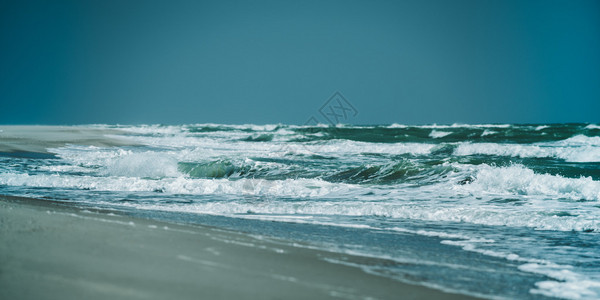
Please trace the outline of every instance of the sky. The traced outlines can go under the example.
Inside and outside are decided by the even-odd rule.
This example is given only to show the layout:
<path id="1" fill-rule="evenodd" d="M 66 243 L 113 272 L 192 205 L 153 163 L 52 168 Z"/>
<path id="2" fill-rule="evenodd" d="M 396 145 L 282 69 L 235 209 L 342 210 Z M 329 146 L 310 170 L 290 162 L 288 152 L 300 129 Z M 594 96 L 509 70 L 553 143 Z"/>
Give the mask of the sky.
<path id="1" fill-rule="evenodd" d="M 600 1 L 453 0 L 377 1 L 240 1 L 68 0 L 62 1 L 0 0 L 0 124 L 187 124 L 191 123 L 270 124 L 276 123 L 303 124 L 310 120 L 326 124 L 319 109 L 331 105 L 330 96 L 339 95 L 355 109 L 342 121 L 349 124 L 514 123 L 600 122 Z"/>

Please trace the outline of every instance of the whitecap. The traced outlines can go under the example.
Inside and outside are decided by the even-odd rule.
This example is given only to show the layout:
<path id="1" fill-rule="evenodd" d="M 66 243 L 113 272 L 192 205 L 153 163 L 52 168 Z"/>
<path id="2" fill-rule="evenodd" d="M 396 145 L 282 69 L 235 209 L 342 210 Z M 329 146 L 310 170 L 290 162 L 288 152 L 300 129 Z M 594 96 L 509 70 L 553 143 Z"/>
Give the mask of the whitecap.
<path id="1" fill-rule="evenodd" d="M 430 134 L 429 133 L 429 137 L 434 138 L 441 138 L 449 135 L 453 133 L 451 132 L 440 131 L 432 130 Z"/>
<path id="2" fill-rule="evenodd" d="M 409 126 L 405 125 L 396 123 L 394 123 L 386 127 L 391 129 L 394 128 L 406 128 Z"/>
<path id="3" fill-rule="evenodd" d="M 487 136 L 490 135 L 496 134 L 499 132 L 487 129 L 485 129 L 483 133 L 482 132 L 481 137 Z"/>
<path id="4" fill-rule="evenodd" d="M 532 170 L 520 165 L 515 165 L 508 167 L 493 167 L 486 165 L 480 165 L 476 174 L 475 179 L 471 184 L 462 187 L 466 189 L 504 194 L 527 195 L 539 195 L 554 198 L 560 198 L 576 200 L 600 200 L 600 181 L 594 181 L 591 177 L 567 178 L 558 175 L 544 174 L 537 174 Z"/>
<path id="5" fill-rule="evenodd" d="M 600 137 L 593 137 L 577 136 L 561 141 L 549 143 L 527 144 L 509 144 L 487 143 L 479 143 L 461 142 L 455 150 L 454 155 L 462 156 L 478 154 L 502 156 L 523 157 L 556 158 L 563 159 L 570 162 L 600 162 Z"/>

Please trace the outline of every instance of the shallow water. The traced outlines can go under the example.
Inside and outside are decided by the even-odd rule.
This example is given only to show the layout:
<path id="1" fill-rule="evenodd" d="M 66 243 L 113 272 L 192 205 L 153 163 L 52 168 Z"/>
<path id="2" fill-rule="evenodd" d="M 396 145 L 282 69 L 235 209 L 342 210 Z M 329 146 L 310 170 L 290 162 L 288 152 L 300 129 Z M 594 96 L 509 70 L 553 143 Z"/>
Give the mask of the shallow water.
<path id="1" fill-rule="evenodd" d="M 82 205 L 108 207 L 152 218 L 212 225 L 298 241 L 319 248 L 359 255 L 363 260 L 335 262 L 356 266 L 372 273 L 446 290 L 493 298 L 526 298 L 557 297 L 571 299 L 594 299 L 600 297 L 600 127 L 593 124 L 471 125 L 305 126 L 196 124 L 177 126 L 118 126 L 102 125 L 28 129 L 4 127 L 0 133 L 0 193 L 73 202 Z"/>

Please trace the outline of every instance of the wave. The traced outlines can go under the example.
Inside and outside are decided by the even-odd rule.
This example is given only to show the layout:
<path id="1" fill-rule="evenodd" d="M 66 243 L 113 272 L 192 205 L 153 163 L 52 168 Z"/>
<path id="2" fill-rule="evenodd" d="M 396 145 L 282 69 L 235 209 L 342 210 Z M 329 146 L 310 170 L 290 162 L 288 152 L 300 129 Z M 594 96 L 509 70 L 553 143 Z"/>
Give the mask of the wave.
<path id="1" fill-rule="evenodd" d="M 566 178 L 559 175 L 541 174 L 536 173 L 532 170 L 521 165 L 515 165 L 508 167 L 493 167 L 485 164 L 477 166 L 474 178 L 471 182 L 460 187 L 460 189 L 466 189 L 472 192 L 478 192 L 495 193 L 509 195 L 543 196 L 552 199 L 559 198 L 580 201 L 596 201 L 600 200 L 600 181 L 595 181 L 590 177 L 570 178 Z"/>
<path id="2" fill-rule="evenodd" d="M 508 144 L 486 143 L 460 143 L 454 151 L 454 155 L 462 156 L 479 154 L 484 155 L 507 156 L 511 157 L 532 158 L 555 158 L 562 159 L 569 162 L 600 162 L 600 137 L 590 137 L 580 135 L 564 140 L 550 143 L 528 144 Z"/>
<path id="3" fill-rule="evenodd" d="M 481 137 L 483 137 L 493 135 L 498 133 L 497 131 L 489 130 L 490 129 L 486 129 L 481 133 Z"/>
<path id="4" fill-rule="evenodd" d="M 217 139 L 207 138 L 202 139 L 187 137 L 136 137 L 134 141 L 152 146 L 165 148 L 184 147 L 170 151 L 161 150 L 160 154 L 173 156 L 179 161 L 205 160 L 222 156 L 237 155 L 252 155 L 256 156 L 273 155 L 322 155 L 334 157 L 338 157 L 368 153 L 391 155 L 453 155 L 458 156 L 481 155 L 488 155 L 527 158 L 551 158 L 560 159 L 570 162 L 600 162 L 600 137 L 591 137 L 580 135 L 554 142 L 529 144 L 479 143 L 466 142 L 452 143 L 378 143 L 343 140 L 332 140 L 306 143 L 298 142 L 294 143 L 286 142 L 266 142 L 273 137 L 260 135 L 249 138 L 255 142 L 251 143 L 240 141 L 222 141 Z M 90 162 L 104 160 L 121 156 L 128 153 L 135 153 L 134 149 L 103 148 L 91 146 L 70 146 L 68 147 L 50 149 L 49 151 L 75 164 L 90 164 Z"/>
<path id="5" fill-rule="evenodd" d="M 411 127 L 416 128 L 439 129 L 460 128 L 508 128 L 516 125 L 506 124 L 464 124 L 456 123 L 449 125 L 440 125 L 436 124 L 424 125 L 406 125 L 394 123 L 385 127 L 388 128 L 407 128 Z"/>
<path id="6" fill-rule="evenodd" d="M 456 169 L 451 166 L 440 163 L 433 165 L 427 165 L 413 162 L 406 160 L 402 161 L 379 165 L 362 165 L 357 167 L 353 167 L 330 175 L 324 176 L 323 179 L 332 182 L 382 184 L 386 184 L 403 183 L 416 181 L 422 184 L 435 182 L 442 178 L 447 174 Z"/>
<path id="7" fill-rule="evenodd" d="M 242 141 L 257 142 L 268 142 L 273 140 L 274 136 L 273 134 L 262 134 L 260 135 L 255 135 L 249 136 L 246 138 L 242 139 Z"/>
<path id="8" fill-rule="evenodd" d="M 64 164 L 60 168 L 62 172 L 86 173 L 90 175 L 115 176 L 156 179 L 185 176 L 193 178 L 250 178 L 267 179 L 322 178 L 329 181 L 360 183 L 394 183 L 422 174 L 421 178 L 439 173 L 430 166 L 412 164 L 402 159 L 386 163 L 356 165 L 348 168 L 330 168 L 322 160 L 337 160 L 349 155 L 363 154 L 368 155 L 390 154 L 399 155 L 414 155 L 427 154 L 434 145 L 422 144 L 384 144 L 373 147 L 367 143 L 344 141 L 335 141 L 330 143 L 306 145 L 251 144 L 255 147 L 246 147 L 242 149 L 235 143 L 204 143 L 205 148 L 170 150 L 140 151 L 133 149 L 123 149 L 76 146 L 52 149 Z M 442 173 L 447 169 L 439 167 Z M 218 151 L 213 149 L 220 147 Z"/>
<path id="9" fill-rule="evenodd" d="M 593 137 L 582 135 L 577 135 L 567 139 L 554 142 L 555 143 L 550 143 L 551 145 L 566 146 L 596 146 L 600 147 L 600 136 L 591 136 Z"/>
<path id="10" fill-rule="evenodd" d="M 178 205 L 153 204 L 155 205 L 128 203 L 127 205 L 142 209 L 232 216 L 245 214 L 277 216 L 358 216 L 363 217 L 370 216 L 403 219 L 468 223 L 486 225 L 518 227 L 526 227 L 544 230 L 571 231 L 600 231 L 600 222 L 593 216 L 582 217 L 549 215 L 543 212 L 537 211 L 509 210 L 499 210 L 493 207 L 481 208 L 465 206 L 457 207 L 430 206 L 414 204 L 404 204 L 380 202 L 345 201 L 277 201 L 254 203 L 239 201 L 230 201 L 208 202 Z"/>
<path id="11" fill-rule="evenodd" d="M 201 163 L 188 163 L 182 162 L 178 163 L 178 170 L 183 173 L 187 174 L 193 178 L 218 178 L 241 177 L 245 176 L 251 171 L 251 166 L 236 166 L 229 161 L 213 161 L 215 162 Z"/>
<path id="12" fill-rule="evenodd" d="M 204 124 L 200 124 L 184 125 L 185 129 L 190 132 L 202 132 L 225 131 L 237 131 L 252 132 L 267 131 L 269 132 L 276 131 L 282 128 L 287 127 L 287 125 L 277 124 L 267 124 L 263 125 L 249 124 L 238 125 L 222 124 L 206 123 Z"/>
<path id="13" fill-rule="evenodd" d="M 341 140 L 376 143 L 455 143 L 468 141 L 475 143 L 507 143 L 514 144 L 554 142 L 585 134 L 590 135 L 596 134 L 594 124 L 560 124 L 540 125 L 480 124 L 422 125 L 403 125 L 399 124 L 385 125 L 340 125 L 334 126 L 322 124 L 316 125 L 289 125 L 277 124 L 257 125 L 193 124 L 176 126 L 158 125 L 120 126 L 97 125 L 96 128 L 119 130 L 114 136 L 123 136 L 127 138 L 155 137 L 162 138 L 177 137 L 183 140 L 191 141 L 199 137 L 210 137 L 222 140 L 254 142 L 282 141 L 303 143 L 320 141 Z"/>
<path id="14" fill-rule="evenodd" d="M 417 143 L 385 143 L 379 144 L 375 143 L 340 140 L 334 140 L 326 143 L 317 143 L 305 145 L 297 145 L 314 153 L 323 153 L 331 155 L 342 155 L 353 154 L 370 153 L 385 154 L 400 155 L 404 154 L 421 155 L 429 154 L 431 150 L 436 146 L 435 144 Z"/>
<path id="15" fill-rule="evenodd" d="M 229 178 L 233 179 L 246 178 L 271 179 L 284 179 L 291 178 L 292 173 L 295 172 L 293 166 L 286 165 L 282 163 L 258 161 L 247 159 L 243 162 L 239 161 L 221 160 L 202 162 L 181 162 L 177 163 L 177 169 L 181 174 L 191 178 Z M 316 176 L 305 176 L 308 178 Z"/>
<path id="16" fill-rule="evenodd" d="M 23 142 L 21 132 L 14 135 L 26 147 L 33 145 L 48 155 L 31 155 L 32 149 L 0 154 L 0 189 L 4 194 L 42 197 L 150 215 L 194 218 L 193 214 L 209 214 L 283 222 L 299 222 L 359 228 L 376 231 L 403 231 L 396 226 L 404 226 L 413 233 L 441 238 L 440 242 L 483 254 L 509 260 L 512 268 L 520 265 L 522 271 L 548 275 L 531 292 L 550 296 L 585 297 L 587 292 L 598 290 L 595 282 L 585 280 L 597 278 L 591 263 L 593 256 L 581 258 L 598 246 L 594 238 L 600 230 L 598 215 L 600 196 L 600 126 L 592 124 L 465 124 L 412 126 L 399 124 L 362 126 L 350 125 L 254 125 L 193 124 L 179 126 L 157 125 L 124 126 L 97 125 L 56 130 L 47 127 Z M 546 269 L 548 264 L 521 260 L 531 254 L 527 247 L 543 243 L 548 249 L 536 252 L 531 256 L 573 267 L 572 272 L 584 274 L 590 271 L 595 277 L 575 277 L 559 268 Z M 559 253 L 549 249 L 555 245 L 561 246 Z M 186 214 L 169 214 L 162 211 L 182 212 Z M 1 141 L 7 142 L 7 128 Z M 563 233 L 550 231 L 574 231 L 578 233 Z"/>
<path id="17" fill-rule="evenodd" d="M 378 143 L 417 142 L 427 142 L 434 138 L 436 143 L 447 142 L 463 142 L 467 141 L 474 142 L 515 143 L 531 143 L 552 142 L 569 138 L 578 135 L 590 133 L 583 126 L 545 125 L 504 125 L 434 125 L 412 126 L 404 125 L 363 127 L 359 126 L 327 127 L 295 127 L 287 129 L 297 134 L 291 140 L 304 142 L 328 140 L 347 140 Z"/>
<path id="18" fill-rule="evenodd" d="M 433 138 L 442 138 L 451 134 L 452 134 L 452 132 L 440 131 L 432 130 L 429 136 Z"/>
<path id="19" fill-rule="evenodd" d="M 121 192 L 156 192 L 174 194 L 215 195 L 262 196 L 303 198 L 308 197 L 322 197 L 334 193 L 343 193 L 353 189 L 352 185 L 337 183 L 331 183 L 317 179 L 299 179 L 269 180 L 245 178 L 237 180 L 219 179 L 204 179 L 180 177 L 172 178 L 152 179 L 129 177 L 111 177 L 52 175 L 31 175 L 23 173 L 5 173 L 0 175 L 0 185 L 54 188 L 72 188 L 76 189 Z"/>
<path id="20" fill-rule="evenodd" d="M 306 178 L 316 178 L 331 182 L 358 184 L 394 184 L 412 182 L 423 184 L 439 181 L 447 174 L 457 169 L 440 161 L 436 163 L 423 164 L 404 160 L 382 164 L 359 165 L 339 171 L 335 170 L 313 169 L 301 166 L 302 161 L 287 159 L 266 159 L 256 158 L 256 160 L 248 159 L 242 162 L 240 161 L 220 160 L 204 162 L 177 162 L 166 159 L 160 163 L 160 159 L 155 159 L 159 163 L 154 171 L 141 169 L 141 173 L 135 166 L 141 162 L 136 160 L 120 166 L 116 169 L 110 165 L 112 175 L 122 176 L 143 177 L 175 177 L 183 175 L 193 178 L 228 178 L 233 179 L 246 178 L 276 180 Z M 122 170 L 136 170 L 134 174 L 125 172 L 118 172 Z M 152 155 L 141 159 L 141 161 L 152 160 Z M 172 165 L 176 164 L 178 173 L 174 172 Z"/>
<path id="21" fill-rule="evenodd" d="M 392 189 L 367 185 L 363 186 L 342 182 L 331 182 L 317 178 L 303 179 L 268 180 L 251 178 L 233 180 L 226 178 L 198 178 L 182 177 L 155 179 L 117 176 L 101 177 L 86 175 L 81 176 L 14 173 L 0 173 L 0 185 L 124 192 L 157 192 L 175 195 L 181 194 L 202 195 L 224 195 L 235 196 L 227 201 L 203 201 L 182 206 L 166 204 L 150 205 L 146 203 L 134 204 L 141 209 L 153 209 L 224 215 L 235 214 L 314 215 L 367 216 L 451 222 L 463 222 L 476 224 L 521 227 L 549 230 L 574 231 L 600 231 L 600 223 L 591 207 L 600 197 L 600 182 L 585 178 L 574 179 L 545 174 L 537 174 L 522 166 L 500 168 L 483 165 L 475 168 L 474 179 L 469 184 L 458 184 L 453 181 L 456 176 L 450 176 L 449 182 L 439 182 L 431 185 L 411 188 Z M 492 201 L 498 197 L 502 199 L 516 199 L 514 203 L 528 203 L 527 209 Z M 261 201 L 248 201 L 247 196 Z M 465 170 L 460 174 L 468 174 L 470 170 Z M 591 201 L 589 206 L 581 201 Z M 572 213 L 560 213 L 565 210 Z"/>
<path id="22" fill-rule="evenodd" d="M 179 176 L 179 173 L 176 167 L 177 166 L 177 162 L 174 158 L 157 153 L 148 152 L 140 155 L 136 153 L 127 154 L 112 158 L 105 161 L 105 164 L 100 171 L 101 174 L 111 176 L 137 177 L 142 178 L 152 178 L 175 177 Z"/>
<path id="23" fill-rule="evenodd" d="M 442 181 L 445 176 L 459 168 L 461 164 L 488 164 L 495 160 L 470 158 L 461 160 L 460 156 L 479 154 L 513 157 L 543 157 L 560 158 L 569 161 L 599 162 L 600 148 L 591 146 L 579 147 L 545 147 L 534 145 L 471 144 L 420 144 L 414 143 L 380 144 L 346 141 L 331 141 L 326 143 L 304 145 L 296 144 L 283 146 L 279 144 L 254 143 L 242 149 L 235 142 L 229 146 L 225 143 L 204 144 L 206 148 L 151 151 L 139 151 L 132 149 L 73 146 L 53 150 L 63 163 L 61 170 L 68 173 L 85 173 L 92 175 L 159 179 L 180 177 L 201 178 L 251 178 L 275 180 L 303 178 L 320 178 L 327 181 L 360 184 L 397 184 L 411 182 L 423 185 Z M 558 170 L 552 165 L 547 166 L 538 164 L 534 170 L 559 174 L 566 174 L 570 177 L 575 177 L 579 174 L 588 174 L 594 178 L 594 169 L 577 171 L 574 167 L 566 166 Z M 576 137 L 562 142 L 569 144 L 587 142 L 587 138 Z M 358 155 L 363 156 L 362 163 L 354 162 L 346 158 Z M 453 161 L 460 165 L 454 166 L 445 163 Z M 367 163 L 370 156 L 377 162 Z M 502 160 L 501 165 L 511 161 Z M 331 162 L 325 164 L 324 157 Z M 448 160 L 452 156 L 460 157 Z"/>

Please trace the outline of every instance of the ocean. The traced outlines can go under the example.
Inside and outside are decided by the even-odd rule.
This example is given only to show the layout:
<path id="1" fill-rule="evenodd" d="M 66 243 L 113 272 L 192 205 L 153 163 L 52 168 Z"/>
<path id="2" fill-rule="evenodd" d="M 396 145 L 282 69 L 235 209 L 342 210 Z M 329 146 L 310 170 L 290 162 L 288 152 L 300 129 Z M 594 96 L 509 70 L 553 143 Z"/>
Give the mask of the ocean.
<path id="1" fill-rule="evenodd" d="M 333 126 L 191 124 L 178 126 L 156 125 L 112 125 L 12 127 L 0 127 L 0 194 L 58 201 L 75 206 L 108 209 L 141 217 L 177 223 L 199 224 L 240 231 L 259 237 L 287 241 L 299 247 L 315 248 L 348 255 L 346 259 L 322 258 L 332 263 L 353 266 L 369 273 L 441 290 L 493 299 L 600 299 L 600 126 L 592 124 L 492 124 Z"/>

